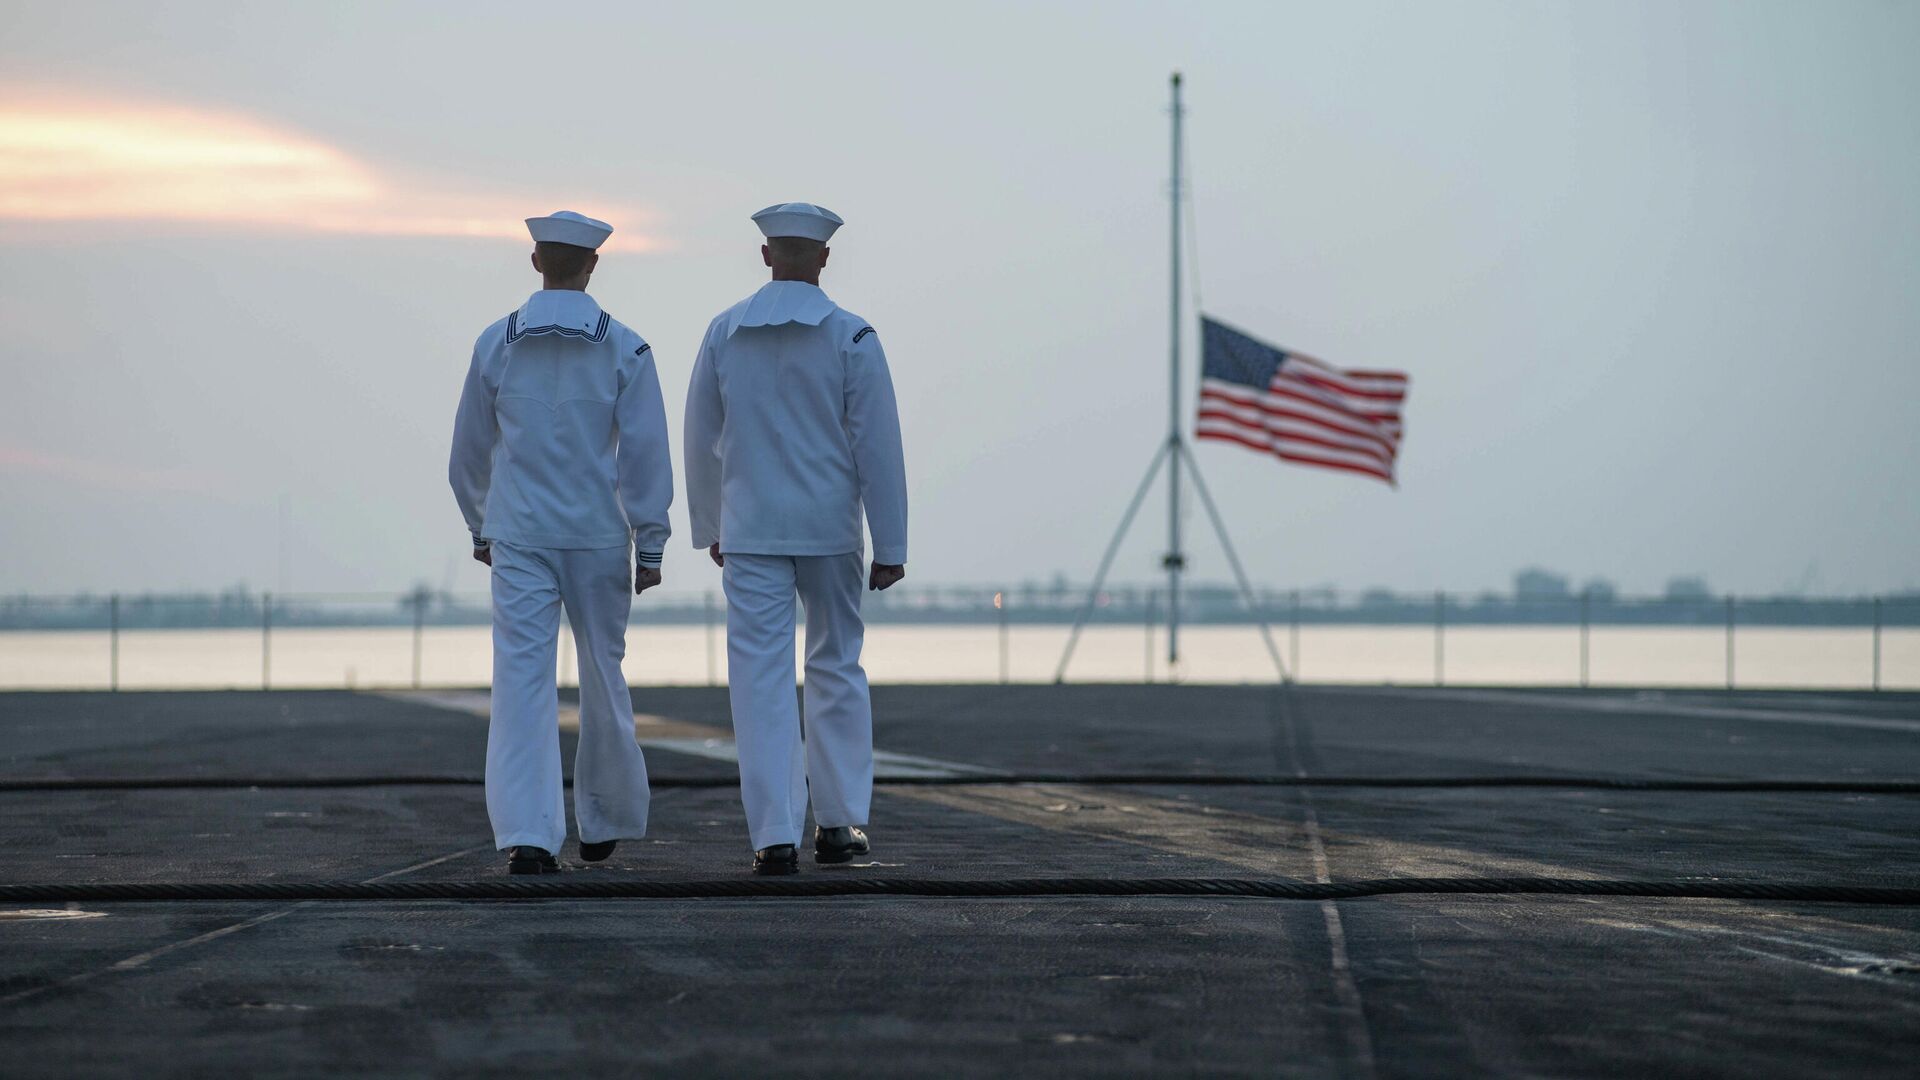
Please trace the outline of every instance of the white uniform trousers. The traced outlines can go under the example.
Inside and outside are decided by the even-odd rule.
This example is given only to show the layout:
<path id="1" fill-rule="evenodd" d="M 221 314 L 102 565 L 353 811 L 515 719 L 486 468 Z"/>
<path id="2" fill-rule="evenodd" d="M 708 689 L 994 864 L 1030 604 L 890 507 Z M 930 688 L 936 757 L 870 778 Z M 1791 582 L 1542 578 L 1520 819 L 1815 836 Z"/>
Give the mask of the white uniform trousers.
<path id="1" fill-rule="evenodd" d="M 633 594 L 628 548 L 562 549 L 528 547 L 497 541 L 491 545 L 494 665 L 486 769 L 487 806 L 498 848 L 529 845 L 557 854 L 567 835 L 557 715 L 556 658 L 559 614 L 564 603 L 578 648 L 580 730 L 575 762 L 575 810 L 581 842 L 642 838 L 646 834 L 650 794 L 644 758 L 636 741 L 631 698 L 620 667 Z"/>
<path id="2" fill-rule="evenodd" d="M 731 708 L 740 768 L 742 797 L 754 849 L 800 842 L 810 795 L 816 824 L 827 827 L 867 824 L 873 774 L 871 707 L 867 679 L 860 663 L 864 629 L 859 607 L 866 576 L 861 553 L 829 556 L 795 556 L 724 553 L 723 581 L 728 603 L 728 655 Z M 806 643 L 804 688 L 805 736 L 803 741 L 794 685 L 795 592 L 806 607 Z"/>

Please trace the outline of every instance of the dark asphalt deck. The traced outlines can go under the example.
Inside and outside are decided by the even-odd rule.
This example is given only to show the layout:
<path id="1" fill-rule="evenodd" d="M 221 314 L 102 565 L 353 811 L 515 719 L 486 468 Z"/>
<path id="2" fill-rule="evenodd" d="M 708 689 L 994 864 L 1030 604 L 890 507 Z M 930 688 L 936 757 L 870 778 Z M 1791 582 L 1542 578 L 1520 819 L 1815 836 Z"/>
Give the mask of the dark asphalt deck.
<path id="1" fill-rule="evenodd" d="M 950 1075 L 1151 1073 L 1361 1076 L 1645 1074 L 1910 1076 L 1920 1044 L 1920 908 L 1891 906 L 1531 896 L 1413 896 L 1322 902 L 1148 896 L 1127 898 L 189 902 L 74 905 L 65 918 L 0 916 L 0 1076 L 173 1075 Z M 879 687 L 876 745 L 899 754 L 1061 780 L 879 788 L 871 864 L 802 873 L 924 878 L 1145 877 L 1334 879 L 1470 875 L 1920 885 L 1920 794 L 1491 787 L 1327 787 L 1073 782 L 1072 776 L 1532 777 L 1691 780 L 1920 781 L 1920 695 L 1076 687 Z M 500 875 L 478 786 L 416 784 L 329 788 L 0 790 L 1 882 L 470 880 Z M 0 780 L 478 775 L 485 722 L 452 704 L 353 693 L 0 694 Z M 694 881 L 743 875 L 747 842 L 736 794 L 725 787 L 663 787 L 654 795 L 654 836 L 577 875 Z M 724 690 L 638 690 L 642 738 L 726 737 Z M 724 781 L 729 763 L 653 747 L 647 754 L 657 780 Z"/>

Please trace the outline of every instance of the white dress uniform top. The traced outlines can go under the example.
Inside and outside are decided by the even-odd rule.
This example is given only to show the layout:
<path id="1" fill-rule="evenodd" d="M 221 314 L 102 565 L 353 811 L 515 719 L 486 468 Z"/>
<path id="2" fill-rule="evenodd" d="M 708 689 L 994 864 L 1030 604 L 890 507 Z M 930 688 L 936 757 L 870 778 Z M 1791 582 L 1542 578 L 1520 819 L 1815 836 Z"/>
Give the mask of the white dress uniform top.
<path id="1" fill-rule="evenodd" d="M 492 551 L 494 673 L 486 772 L 487 805 L 498 847 L 533 846 L 558 854 L 566 829 L 558 738 L 555 666 L 559 614 L 564 606 L 577 641 L 580 678 L 580 735 L 575 765 L 575 810 L 582 843 L 638 838 L 646 833 L 650 793 L 644 760 L 635 739 L 631 699 L 621 669 L 633 590 L 628 550 L 641 566 L 657 567 L 669 532 L 672 474 L 661 390 L 650 346 L 579 290 L 542 290 L 479 336 L 454 425 L 449 479 L 476 546 Z M 535 239 L 598 248 L 612 227 L 567 212 L 527 222 Z"/>
<path id="2" fill-rule="evenodd" d="M 825 828 L 866 825 L 872 784 L 871 705 L 860 657 L 863 635 L 859 598 L 866 582 L 861 524 L 863 509 L 879 564 L 904 564 L 907 557 L 907 494 L 899 420 L 888 366 L 877 335 L 863 319 L 837 306 L 818 286 L 798 281 L 774 281 L 713 319 L 700 348 L 688 393 L 685 427 L 688 498 L 694 547 L 720 546 L 727 599 L 730 694 L 745 808 L 754 849 L 799 842 L 810 794 L 816 823 Z M 808 204 L 783 204 L 754 215 L 766 235 L 827 239 L 841 219 Z M 804 744 L 792 684 L 796 591 L 807 612 Z"/>

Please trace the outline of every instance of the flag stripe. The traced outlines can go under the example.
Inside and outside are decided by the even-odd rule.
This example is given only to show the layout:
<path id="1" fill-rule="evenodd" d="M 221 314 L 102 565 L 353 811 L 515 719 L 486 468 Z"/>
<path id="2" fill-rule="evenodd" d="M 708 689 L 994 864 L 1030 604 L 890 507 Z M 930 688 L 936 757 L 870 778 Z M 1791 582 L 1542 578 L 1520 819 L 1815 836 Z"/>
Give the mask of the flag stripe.
<path id="1" fill-rule="evenodd" d="M 1317 373 L 1296 373 L 1293 377 L 1300 381 L 1324 388 L 1337 394 L 1364 399 L 1398 402 L 1405 398 L 1405 387 L 1394 389 L 1371 387 L 1361 387 Z"/>
<path id="2" fill-rule="evenodd" d="M 1383 461 L 1375 454 L 1319 444 L 1310 440 L 1303 440 L 1217 420 L 1210 420 L 1202 426 L 1197 426 L 1196 431 L 1204 430 L 1210 433 L 1231 433 L 1279 452 L 1290 452 L 1327 460 L 1338 460 L 1355 466 L 1379 470 L 1385 475 L 1391 475 L 1391 464 Z"/>
<path id="3" fill-rule="evenodd" d="M 1235 442 L 1250 448 L 1266 452 L 1272 452 L 1271 440 L 1262 434 L 1257 436 L 1244 434 L 1236 430 L 1220 428 L 1211 428 L 1202 424 L 1196 430 L 1195 439 L 1211 439 Z"/>
<path id="4" fill-rule="evenodd" d="M 1391 417 L 1397 414 L 1398 403 L 1383 404 L 1331 390 L 1310 381 L 1282 372 L 1273 377 L 1267 390 L 1269 394 L 1288 393 L 1369 421 Z"/>
<path id="5" fill-rule="evenodd" d="M 1208 379 L 1202 383 L 1202 396 L 1210 393 L 1228 396 L 1239 402 L 1258 406 L 1269 411 L 1292 412 L 1332 426 L 1339 426 L 1358 434 L 1376 435 L 1390 441 L 1397 440 L 1399 425 L 1397 420 L 1371 417 L 1328 406 L 1319 400 L 1292 393 L 1254 390 L 1234 383 Z"/>
<path id="6" fill-rule="evenodd" d="M 1256 450 L 1270 453 L 1281 459 L 1296 463 L 1349 471 L 1374 477 L 1392 483 L 1394 479 L 1392 475 L 1378 467 L 1354 462 L 1319 458 L 1280 450 L 1261 440 L 1244 436 L 1230 431 L 1212 430 L 1203 428 L 1196 431 L 1196 438 L 1232 442 Z"/>
<path id="7" fill-rule="evenodd" d="M 1392 465 L 1393 451 L 1374 440 L 1339 433 L 1322 426 L 1275 417 L 1258 415 L 1250 417 L 1216 406 L 1201 408 L 1198 415 L 1201 420 L 1219 420 L 1237 423 L 1249 429 L 1265 432 L 1277 437 L 1294 439 L 1327 447 L 1366 454 L 1375 458 L 1384 466 Z"/>
<path id="8" fill-rule="evenodd" d="M 1291 397 L 1279 400 L 1247 392 L 1244 388 L 1209 380 L 1202 383 L 1201 401 L 1219 400 L 1238 406 L 1253 408 L 1270 415 L 1285 417 L 1319 425 L 1351 435 L 1378 440 L 1382 446 L 1390 449 L 1397 445 L 1399 434 L 1398 425 L 1375 422 L 1324 408 L 1313 402 L 1303 402 Z"/>
<path id="9" fill-rule="evenodd" d="M 1394 475 L 1389 471 L 1363 463 L 1337 460 L 1276 449 L 1273 451 L 1277 457 L 1291 462 L 1328 468 L 1346 470 L 1378 478 L 1392 485 L 1396 483 Z"/>
<path id="10" fill-rule="evenodd" d="M 1388 390 L 1405 387 L 1409 378 L 1403 373 L 1380 371 L 1364 371 L 1338 368 L 1316 358 L 1297 352 L 1286 352 L 1285 356 L 1294 366 L 1306 368 L 1315 374 L 1362 388 Z"/>

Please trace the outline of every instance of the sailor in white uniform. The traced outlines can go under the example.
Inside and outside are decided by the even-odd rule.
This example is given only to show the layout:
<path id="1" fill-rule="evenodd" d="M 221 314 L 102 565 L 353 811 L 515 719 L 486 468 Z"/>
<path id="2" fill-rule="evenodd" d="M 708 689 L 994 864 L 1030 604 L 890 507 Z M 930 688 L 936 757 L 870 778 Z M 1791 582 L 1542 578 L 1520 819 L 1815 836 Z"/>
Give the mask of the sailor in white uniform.
<path id="1" fill-rule="evenodd" d="M 477 340 L 454 426 L 449 479 L 472 536 L 474 558 L 492 567 L 494 669 L 486 768 L 487 806 L 498 848 L 508 851 L 510 873 L 554 873 L 566 826 L 557 720 L 556 649 L 560 611 L 565 609 L 578 646 L 580 721 L 573 796 L 583 859 L 607 859 L 618 840 L 645 836 L 650 798 L 645 762 L 635 737 L 632 703 L 621 669 L 632 596 L 658 583 L 672 495 L 671 464 L 661 391 L 651 348 L 641 337 L 608 315 L 585 290 L 611 226 L 569 211 L 526 221 L 535 243 L 532 261 L 544 284 L 522 307 L 490 326 Z"/>
<path id="2" fill-rule="evenodd" d="M 793 874 L 809 800 L 815 813 L 815 860 L 841 863 L 868 851 L 867 824 L 873 771 L 870 699 L 861 660 L 861 590 L 887 588 L 904 577 L 907 554 L 907 494 L 900 428 L 889 369 L 877 335 L 863 319 L 837 306 L 817 285 L 840 217 L 811 204 L 786 202 L 752 216 L 767 239 L 761 253 L 773 280 L 712 320 L 698 353 L 687 401 L 685 427 L 688 497 L 693 542 L 721 564 L 728 603 L 729 694 L 756 874 Z M 793 684 L 796 593 L 805 608 L 804 741 Z M 863 565 L 862 508 L 873 540 L 873 566 Z"/>

